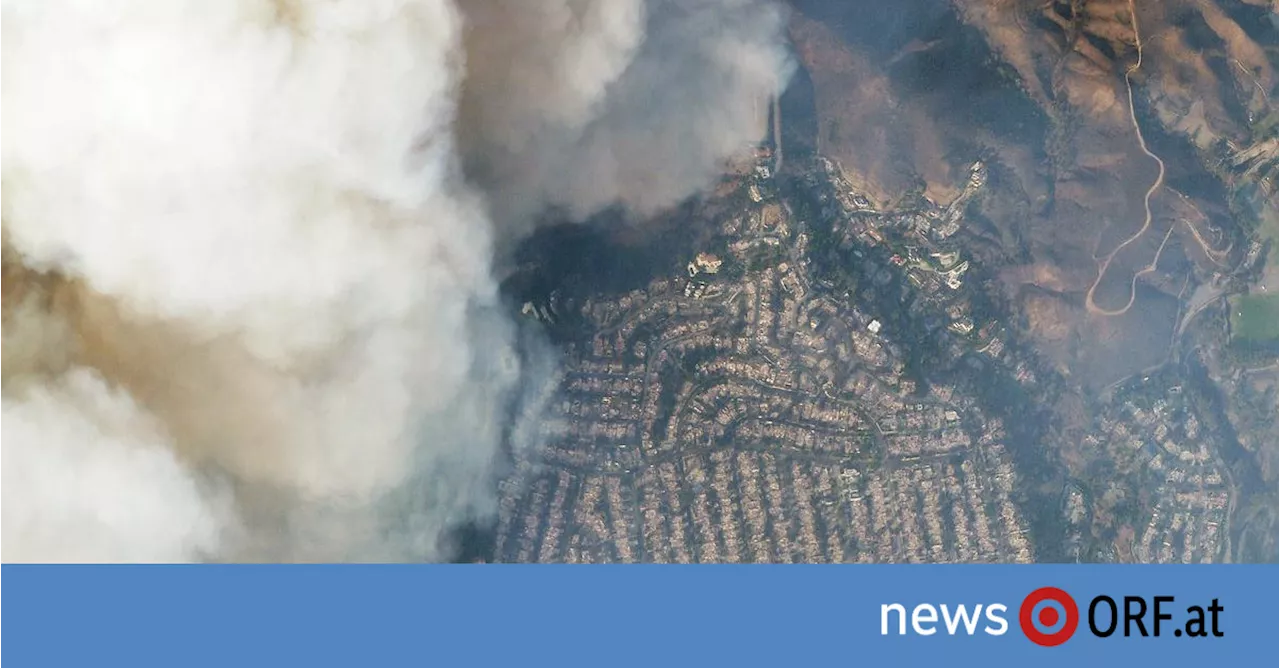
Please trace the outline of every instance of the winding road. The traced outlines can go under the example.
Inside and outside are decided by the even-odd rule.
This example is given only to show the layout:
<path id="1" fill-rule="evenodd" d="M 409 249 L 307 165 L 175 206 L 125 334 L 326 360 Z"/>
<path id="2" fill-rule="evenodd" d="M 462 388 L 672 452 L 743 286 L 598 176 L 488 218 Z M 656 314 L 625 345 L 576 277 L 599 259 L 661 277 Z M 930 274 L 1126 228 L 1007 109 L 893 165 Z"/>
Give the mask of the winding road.
<path id="1" fill-rule="evenodd" d="M 1096 290 L 1114 257 L 1123 249 L 1144 235 L 1150 227 L 1152 220 L 1152 214 L 1150 204 L 1152 196 L 1163 184 L 1165 173 L 1165 164 L 1160 158 L 1149 150 L 1137 119 L 1133 99 L 1132 74 L 1140 68 L 1142 63 L 1142 44 L 1133 0 L 1128 1 L 1138 58 L 1136 62 L 1126 70 L 1125 77 L 1131 122 L 1138 140 L 1140 149 L 1158 165 L 1158 173 L 1156 179 L 1148 189 L 1144 197 L 1145 218 L 1142 227 L 1133 235 L 1121 243 L 1100 261 L 1097 276 L 1086 294 L 1085 304 L 1088 311 L 1094 315 L 1111 316 L 1123 315 L 1131 308 L 1136 298 L 1136 284 L 1140 276 L 1155 270 L 1161 253 L 1169 237 L 1166 235 L 1150 264 L 1134 274 L 1131 281 L 1129 301 L 1120 309 L 1108 310 L 1097 305 L 1094 298 Z"/>

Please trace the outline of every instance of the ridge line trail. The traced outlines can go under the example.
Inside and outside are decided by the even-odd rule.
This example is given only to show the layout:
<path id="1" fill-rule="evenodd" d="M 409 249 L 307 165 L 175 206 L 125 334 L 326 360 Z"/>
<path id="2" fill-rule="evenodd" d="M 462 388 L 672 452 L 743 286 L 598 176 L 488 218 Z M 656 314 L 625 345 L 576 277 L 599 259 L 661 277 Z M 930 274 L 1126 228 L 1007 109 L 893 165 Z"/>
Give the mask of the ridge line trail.
<path id="1" fill-rule="evenodd" d="M 1133 0 L 1128 0 L 1130 15 L 1138 58 L 1134 64 L 1125 70 L 1125 80 L 1128 96 L 1130 117 L 1141 151 L 1157 163 L 1158 171 L 1156 179 L 1148 189 L 1144 197 L 1145 218 L 1142 227 L 1138 231 L 1115 247 L 1099 264 L 1097 276 L 1086 294 L 1085 305 L 1088 312 L 1108 317 L 1122 315 L 1131 308 L 1136 298 L 1136 284 L 1140 276 L 1155 270 L 1160 255 L 1169 236 L 1167 233 L 1150 264 L 1134 274 L 1131 280 L 1129 300 L 1124 307 L 1114 310 L 1108 310 L 1097 306 L 1094 300 L 1094 294 L 1112 260 L 1124 248 L 1145 234 L 1151 225 L 1152 217 L 1150 202 L 1153 195 L 1163 184 L 1165 173 L 1165 164 L 1160 158 L 1149 150 L 1137 119 L 1133 101 L 1133 92 L 1131 75 L 1142 66 L 1142 44 Z"/>

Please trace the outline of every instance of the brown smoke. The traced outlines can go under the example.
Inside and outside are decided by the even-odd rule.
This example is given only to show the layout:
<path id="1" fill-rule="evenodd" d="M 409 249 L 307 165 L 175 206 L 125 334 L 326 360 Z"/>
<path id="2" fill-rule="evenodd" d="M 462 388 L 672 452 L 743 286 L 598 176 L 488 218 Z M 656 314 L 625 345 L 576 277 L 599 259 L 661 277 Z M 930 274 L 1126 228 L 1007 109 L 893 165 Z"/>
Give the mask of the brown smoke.
<path id="1" fill-rule="evenodd" d="M 469 67 L 460 102 L 460 133 L 464 162 L 489 194 L 499 224 L 526 222 L 530 213 L 550 204 L 580 218 L 617 203 L 643 216 L 664 209 L 705 188 L 719 174 L 723 158 L 742 152 L 746 142 L 759 140 L 763 130 L 752 106 L 783 88 L 792 70 L 784 43 L 785 17 L 779 4 L 760 0 L 620 0 L 609 2 L 562 0 L 531 3 L 496 0 L 478 0 L 461 3 L 469 28 L 463 37 Z"/>
<path id="2" fill-rule="evenodd" d="M 117 561 L 447 559 L 441 538 L 453 525 L 494 513 L 493 470 L 509 405 L 546 365 L 520 366 L 512 324 L 500 312 L 491 266 L 494 240 L 520 234 L 534 214 L 551 205 L 583 216 L 615 203 L 651 213 L 695 192 L 756 132 L 750 103 L 784 84 L 787 71 L 778 10 L 766 2 L 449 2 L 445 0 L 279 1 L 127 0 L 105 3 L 5 0 L 3 20 L 3 175 L 4 201 L 3 494 L 4 560 Z"/>

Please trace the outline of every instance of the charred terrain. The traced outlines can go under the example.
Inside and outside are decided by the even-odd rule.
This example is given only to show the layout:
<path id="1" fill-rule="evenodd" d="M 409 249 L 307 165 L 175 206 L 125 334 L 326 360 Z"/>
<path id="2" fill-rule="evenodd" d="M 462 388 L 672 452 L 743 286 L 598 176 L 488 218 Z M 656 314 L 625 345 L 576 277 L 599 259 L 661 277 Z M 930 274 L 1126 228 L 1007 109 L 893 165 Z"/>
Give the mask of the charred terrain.
<path id="1" fill-rule="evenodd" d="M 545 427 L 546 451 L 515 462 L 493 535 L 492 557 L 500 560 L 789 561 L 1274 561 L 1276 522 L 1276 333 L 1248 311 L 1274 309 L 1276 286 L 1276 13 L 1272 2 L 796 2 L 788 29 L 801 68 L 775 107 L 778 121 L 752 167 L 658 222 L 603 233 L 599 244 L 527 246 L 526 312 L 556 334 L 566 360 Z"/>

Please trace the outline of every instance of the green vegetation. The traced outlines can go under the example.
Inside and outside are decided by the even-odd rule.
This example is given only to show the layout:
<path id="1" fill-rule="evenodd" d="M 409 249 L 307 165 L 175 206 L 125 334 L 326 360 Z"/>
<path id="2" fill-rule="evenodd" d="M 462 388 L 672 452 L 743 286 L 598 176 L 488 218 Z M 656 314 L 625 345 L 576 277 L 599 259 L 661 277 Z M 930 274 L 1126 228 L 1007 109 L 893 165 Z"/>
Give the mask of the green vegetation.
<path id="1" fill-rule="evenodd" d="M 1256 119 L 1250 128 L 1254 142 L 1275 136 L 1280 123 L 1276 110 L 1272 110 L 1266 115 Z"/>
<path id="2" fill-rule="evenodd" d="M 1255 294 L 1232 297 L 1230 304 L 1231 310 L 1230 323 L 1233 338 L 1255 343 L 1273 341 L 1280 337 L 1280 296 L 1269 294 Z"/>
<path id="3" fill-rule="evenodd" d="M 780 245 L 764 244 L 763 243 L 752 247 L 747 251 L 744 259 L 747 271 L 756 272 L 778 264 L 786 258 L 785 252 Z"/>

